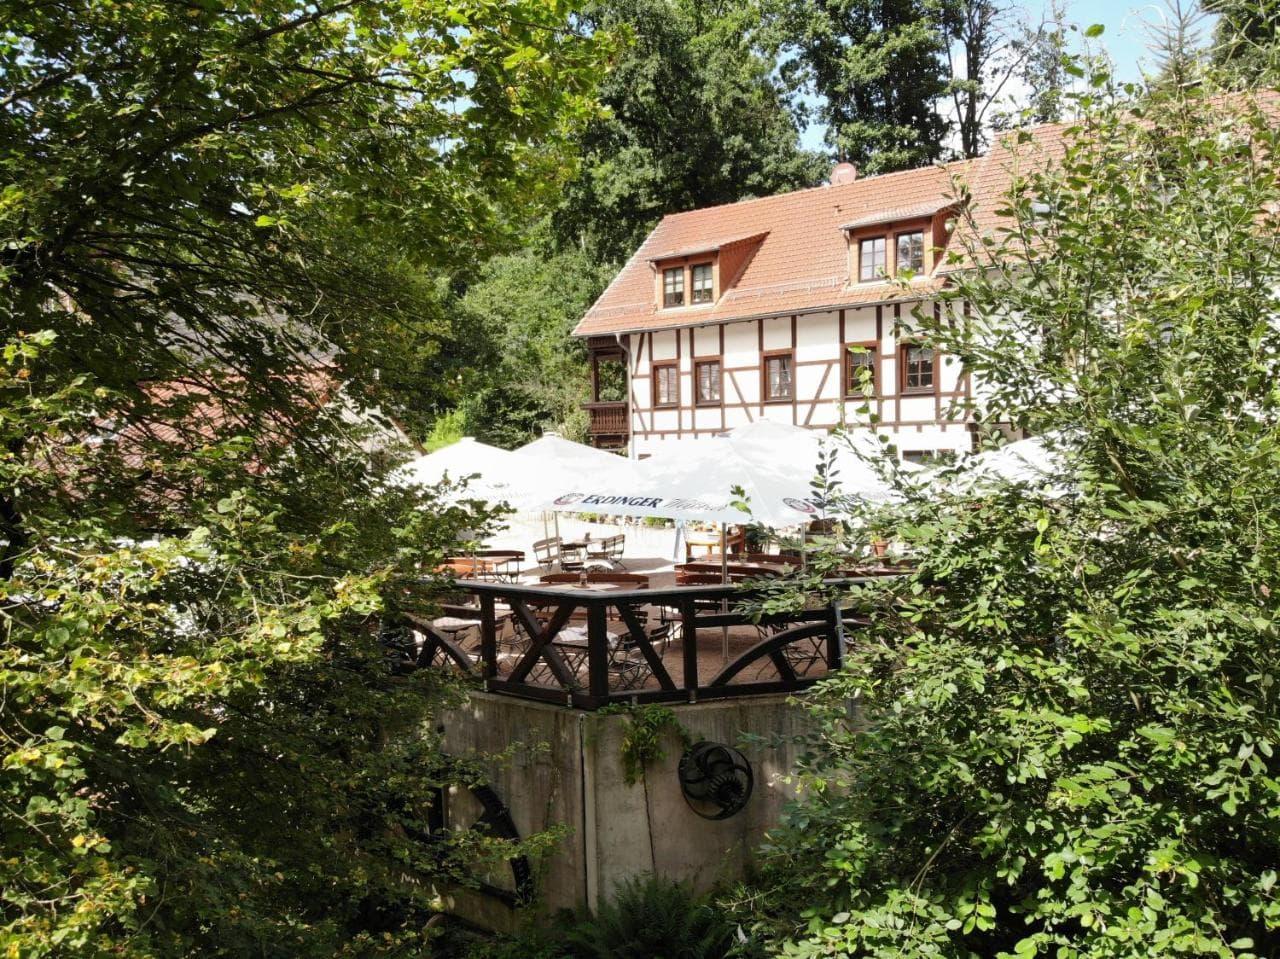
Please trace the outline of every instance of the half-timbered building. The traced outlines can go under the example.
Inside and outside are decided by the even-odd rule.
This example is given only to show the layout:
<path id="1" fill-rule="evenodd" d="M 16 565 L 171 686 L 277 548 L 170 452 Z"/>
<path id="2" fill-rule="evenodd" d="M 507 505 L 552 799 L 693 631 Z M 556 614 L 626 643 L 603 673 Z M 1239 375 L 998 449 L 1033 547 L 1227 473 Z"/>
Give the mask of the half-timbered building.
<path id="1" fill-rule="evenodd" d="M 1057 150 L 1061 128 L 1039 127 L 1017 147 L 1003 145 L 981 159 L 861 178 L 850 164 L 839 164 L 823 187 L 666 216 L 579 323 L 574 334 L 588 339 L 592 368 L 591 435 L 597 446 L 629 446 L 642 457 L 667 439 L 707 436 L 762 418 L 815 428 L 875 424 L 908 460 L 971 448 L 975 385 L 954 357 L 938 355 L 913 336 L 915 311 L 944 309 L 937 297 L 960 262 L 952 256 L 962 212 L 992 217 L 1016 163 Z M 962 211 L 957 196 L 963 192 L 970 209 Z"/>

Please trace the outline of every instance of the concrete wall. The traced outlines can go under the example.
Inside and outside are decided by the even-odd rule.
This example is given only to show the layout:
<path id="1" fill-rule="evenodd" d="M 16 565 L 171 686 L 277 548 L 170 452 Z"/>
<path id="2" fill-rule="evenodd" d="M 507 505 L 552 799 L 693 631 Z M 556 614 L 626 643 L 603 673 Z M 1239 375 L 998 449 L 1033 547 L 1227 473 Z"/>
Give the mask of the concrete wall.
<path id="1" fill-rule="evenodd" d="M 641 783 L 626 785 L 620 751 L 629 724 L 626 716 L 591 713 L 477 692 L 465 707 L 444 716 L 446 747 L 455 755 L 512 751 L 508 760 L 491 763 L 491 784 L 508 807 L 521 837 L 563 823 L 571 831 L 544 862 L 533 864 L 539 893 L 535 909 L 594 907 L 628 877 L 653 873 L 692 883 L 699 890 L 742 875 L 765 831 L 775 823 L 791 789 L 782 781 L 797 757 L 793 741 L 803 729 L 804 711 L 776 695 L 671 707 L 694 738 L 729 744 L 741 749 L 751 763 L 756 783 L 747 808 L 729 819 L 714 822 L 697 816 L 685 803 L 676 775 L 682 747 L 674 734 L 666 735 L 666 758 L 651 765 Z M 493 929 L 511 928 L 515 913 L 495 898 L 469 893 L 454 893 L 453 909 L 465 918 Z M 446 804 L 450 823 L 460 829 L 474 819 L 475 809 L 465 796 L 453 795 Z M 742 744 L 742 734 L 779 738 L 780 745 Z M 492 878 L 495 885 L 510 886 L 510 876 Z"/>

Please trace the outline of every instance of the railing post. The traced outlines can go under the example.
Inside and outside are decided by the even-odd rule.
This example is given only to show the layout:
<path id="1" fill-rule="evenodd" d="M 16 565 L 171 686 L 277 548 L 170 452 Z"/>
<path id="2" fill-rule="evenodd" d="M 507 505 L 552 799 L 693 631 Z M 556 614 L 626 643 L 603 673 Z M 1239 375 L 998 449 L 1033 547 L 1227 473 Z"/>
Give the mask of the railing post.
<path id="1" fill-rule="evenodd" d="M 684 686 L 690 703 L 696 702 L 699 682 L 698 673 L 696 618 L 695 606 L 692 601 L 683 601 L 679 607 L 683 620 L 681 629 Z"/>
<path id="2" fill-rule="evenodd" d="M 587 610 L 588 676 L 588 685 L 590 693 L 593 697 L 604 698 L 608 696 L 608 674 L 609 652 L 605 602 L 595 599 L 588 601 Z"/>
<path id="3" fill-rule="evenodd" d="M 843 624 L 841 599 L 837 598 L 830 604 L 831 628 L 828 636 L 827 649 L 827 666 L 829 672 L 833 672 L 841 668 L 845 657 L 846 645 L 846 639 Z"/>
<path id="4" fill-rule="evenodd" d="M 482 673 L 487 689 L 489 680 L 497 676 L 497 644 L 495 610 L 495 603 L 493 595 L 483 591 L 480 595 L 481 627 L 481 647 Z"/>

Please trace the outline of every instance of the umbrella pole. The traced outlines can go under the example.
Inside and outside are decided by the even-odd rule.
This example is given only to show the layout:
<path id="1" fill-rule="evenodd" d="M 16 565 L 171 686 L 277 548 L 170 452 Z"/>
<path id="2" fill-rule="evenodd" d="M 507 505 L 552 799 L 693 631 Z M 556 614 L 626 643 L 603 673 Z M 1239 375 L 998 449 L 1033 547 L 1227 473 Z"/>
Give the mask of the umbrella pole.
<path id="1" fill-rule="evenodd" d="M 720 526 L 720 544 L 722 584 L 726 585 L 729 583 L 726 541 L 726 524 L 722 522 Z M 722 659 L 727 666 L 729 653 L 728 644 L 728 625 L 723 625 L 722 630 Z M 721 603 L 722 613 L 728 613 L 728 601 L 726 597 Z"/>

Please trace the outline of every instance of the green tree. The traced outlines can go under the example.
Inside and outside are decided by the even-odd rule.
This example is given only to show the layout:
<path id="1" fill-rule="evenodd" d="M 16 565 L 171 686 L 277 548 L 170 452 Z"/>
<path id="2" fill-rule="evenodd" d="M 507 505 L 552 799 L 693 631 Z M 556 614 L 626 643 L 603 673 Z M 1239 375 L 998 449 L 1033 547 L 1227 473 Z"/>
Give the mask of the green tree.
<path id="1" fill-rule="evenodd" d="M 614 64 L 599 93 L 610 114 L 591 123 L 581 141 L 581 172 L 570 183 L 553 219 L 561 244 L 577 245 L 597 262 L 617 264 L 629 256 L 663 215 L 816 185 L 827 172 L 828 162 L 799 149 L 796 123 L 772 77 L 772 63 L 753 48 L 755 5 L 678 0 L 607 0 L 587 6 L 583 17 L 597 29 L 629 33 L 633 41 Z"/>
<path id="2" fill-rule="evenodd" d="M 1272 0 L 1210 0 L 1204 4 L 1205 11 L 1218 17 L 1211 49 L 1211 61 L 1238 86 L 1250 87 L 1275 83 L 1280 74 L 1280 6 Z"/>
<path id="3" fill-rule="evenodd" d="M 917 565 L 908 575 L 856 595 L 872 614 L 867 630 L 851 637 L 846 667 L 812 698 L 815 734 L 799 775 L 805 793 L 771 843 L 772 881 L 755 900 L 776 908 L 765 925 L 788 956 L 1271 956 L 1280 951 L 1280 765 L 1280 712 L 1275 679 L 1280 511 L 1273 491 L 1280 480 L 1280 329 L 1276 99 L 1222 99 L 1209 89 L 1172 94 L 1132 111 L 1134 90 L 1110 91 L 1103 75 L 1075 102 L 1081 113 L 1060 160 L 1045 168 L 1026 162 L 1003 206 L 1005 220 L 967 223 L 969 269 L 956 284 L 956 323 L 918 317 L 934 346 L 959 357 L 986 384 L 983 417 L 1041 434 L 1060 459 L 1043 487 L 941 481 L 867 521 L 898 540 Z"/>
<path id="4" fill-rule="evenodd" d="M 1155 9 L 1156 21 L 1147 21 L 1145 25 L 1149 36 L 1148 48 L 1155 54 L 1157 73 L 1152 85 L 1156 90 L 1169 87 L 1185 87 L 1199 82 L 1205 54 L 1202 32 L 1206 12 L 1196 2 L 1184 5 L 1181 0 L 1167 0 L 1164 9 Z"/>
<path id="5" fill-rule="evenodd" d="M 771 6 L 770 32 L 774 48 L 782 55 L 781 73 L 793 89 L 808 89 L 818 97 L 817 115 L 827 126 L 827 140 L 839 157 L 873 173 L 918 167 L 943 156 L 948 124 L 938 113 L 937 104 L 947 91 L 949 76 L 946 41 L 940 27 L 940 10 L 921 0 L 888 0 L 882 3 L 865 0 L 779 0 Z"/>
<path id="6" fill-rule="evenodd" d="M 1054 4 L 1037 23 L 1001 0 L 949 0 L 938 5 L 937 17 L 944 47 L 949 53 L 950 77 L 946 88 L 960 157 L 974 158 L 987 151 L 990 131 L 1007 127 L 1013 122 L 1049 122 L 1060 119 L 1060 100 L 1065 78 L 1061 63 L 1066 46 L 1065 13 L 1060 4 Z"/>
<path id="7" fill-rule="evenodd" d="M 462 321 L 488 344 L 488 357 L 471 375 L 472 383 L 462 406 L 466 431 L 498 446 L 513 447 L 535 438 L 549 427 L 572 439 L 583 440 L 581 403 L 588 399 L 590 379 L 584 343 L 569 336 L 577 322 L 603 290 L 614 268 L 598 266 L 576 248 L 553 253 L 535 239 L 527 251 L 499 256 L 486 263 L 459 303 Z"/>
<path id="8" fill-rule="evenodd" d="M 323 6 L 287 0 L 193 4 L 77 0 L 50 5 L 0 1 L 0 627 L 0 951 L 7 956 L 420 954 L 438 882 L 458 879 L 469 861 L 511 855 L 514 846 L 477 835 L 439 836 L 427 826 L 434 786 L 472 775 L 441 755 L 431 719 L 449 688 L 430 677 L 390 671 L 378 623 L 406 607 L 426 608 L 440 587 L 429 576 L 462 528 L 484 528 L 490 517 L 436 495 L 387 486 L 385 460 L 365 449 L 373 408 L 411 409 L 409 370 L 439 372 L 416 387 L 431 393 L 447 368 L 449 335 L 436 286 L 418 280 L 467 262 L 505 230 L 497 210 L 529 217 L 550 196 L 576 129 L 592 112 L 590 94 L 607 37 L 578 34 L 564 5 L 537 0 L 396 4 L 347 0 Z"/>
<path id="9" fill-rule="evenodd" d="M 1063 94 L 1068 84 L 1064 64 L 1068 53 L 1066 7 L 1060 0 L 1051 0 L 1044 19 L 1035 27 L 1025 24 L 1016 32 L 1011 44 L 1015 56 L 1022 62 L 1019 71 L 1020 79 L 1029 92 L 1022 111 L 1005 111 L 1003 116 L 998 113 L 992 124 L 998 129 L 1009 127 L 1011 117 L 1019 122 L 1042 123 L 1056 122 L 1062 119 Z"/>

